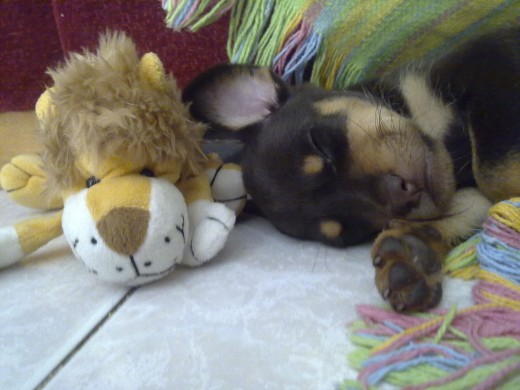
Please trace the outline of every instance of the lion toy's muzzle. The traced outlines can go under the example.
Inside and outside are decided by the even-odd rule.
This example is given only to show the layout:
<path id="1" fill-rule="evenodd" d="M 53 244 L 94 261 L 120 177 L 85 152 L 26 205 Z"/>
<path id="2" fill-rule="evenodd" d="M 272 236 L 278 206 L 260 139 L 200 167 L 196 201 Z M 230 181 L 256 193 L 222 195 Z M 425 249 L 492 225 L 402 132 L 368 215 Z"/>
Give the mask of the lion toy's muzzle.
<path id="1" fill-rule="evenodd" d="M 106 281 L 129 285 L 137 285 L 157 279 L 173 269 L 176 265 L 182 261 L 189 229 L 187 207 L 183 196 L 175 186 L 165 180 L 134 175 L 105 179 L 91 187 L 69 196 L 65 202 L 62 224 L 64 234 L 76 255 L 87 267 L 90 271 Z"/>

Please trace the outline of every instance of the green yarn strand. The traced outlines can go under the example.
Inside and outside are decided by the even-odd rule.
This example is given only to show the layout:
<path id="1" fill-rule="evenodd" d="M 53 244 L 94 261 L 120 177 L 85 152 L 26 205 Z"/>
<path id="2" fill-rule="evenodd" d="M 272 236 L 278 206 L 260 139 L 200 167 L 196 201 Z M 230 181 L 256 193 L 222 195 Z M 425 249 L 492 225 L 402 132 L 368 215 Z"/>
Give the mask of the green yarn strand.
<path id="1" fill-rule="evenodd" d="M 165 20 L 167 26 L 178 31 L 186 29 L 192 32 L 195 32 L 204 27 L 214 22 L 235 4 L 235 0 L 199 0 L 197 5 L 194 0 L 184 0 L 176 1 L 170 0 L 168 1 L 163 1 L 163 8 L 167 14 Z"/>
<path id="2" fill-rule="evenodd" d="M 204 27 L 213 23 L 227 10 L 234 4 L 235 0 L 220 0 L 210 8 L 207 13 L 206 13 L 201 16 L 203 8 L 205 10 L 214 1 L 210 0 L 203 0 L 201 9 L 200 7 L 200 12 L 196 12 L 194 16 L 195 21 L 189 30 L 195 32 Z"/>
<path id="3" fill-rule="evenodd" d="M 301 20 L 306 9 L 312 4 L 312 0 L 293 0 L 289 1 L 277 0 L 258 0 L 254 1 L 237 2 L 233 10 L 228 43 L 228 55 L 232 62 L 239 63 L 251 63 L 268 66 L 272 64 L 274 58 L 281 48 L 293 25 L 297 25 Z"/>
<path id="4" fill-rule="evenodd" d="M 233 11 L 228 41 L 228 55 L 232 62 L 237 63 L 252 63 L 257 51 L 258 43 L 266 27 L 273 1 L 271 0 L 259 0 L 252 2 L 243 2 L 239 1 Z"/>

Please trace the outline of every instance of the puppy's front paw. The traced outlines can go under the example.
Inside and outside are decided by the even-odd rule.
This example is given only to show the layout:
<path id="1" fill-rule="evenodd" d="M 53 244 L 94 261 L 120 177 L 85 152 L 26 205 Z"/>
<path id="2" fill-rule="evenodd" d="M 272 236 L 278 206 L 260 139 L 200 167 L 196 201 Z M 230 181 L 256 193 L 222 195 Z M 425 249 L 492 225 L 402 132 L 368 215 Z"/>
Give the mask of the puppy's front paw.
<path id="1" fill-rule="evenodd" d="M 409 225 L 405 224 L 382 232 L 378 237 L 372 249 L 373 264 L 375 268 L 375 280 L 377 288 L 384 299 L 389 301 L 394 310 L 401 312 L 420 311 L 427 310 L 438 305 L 442 297 L 442 260 L 448 249 L 439 232 L 434 228 L 426 226 Z"/>

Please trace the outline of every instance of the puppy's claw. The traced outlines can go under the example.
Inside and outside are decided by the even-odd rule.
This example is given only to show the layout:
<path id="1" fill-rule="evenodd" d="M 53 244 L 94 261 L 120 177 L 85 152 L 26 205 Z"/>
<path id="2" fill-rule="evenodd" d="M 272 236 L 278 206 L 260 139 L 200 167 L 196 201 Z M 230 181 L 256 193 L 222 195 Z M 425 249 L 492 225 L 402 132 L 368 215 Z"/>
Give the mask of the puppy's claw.
<path id="1" fill-rule="evenodd" d="M 384 240 L 381 244 L 380 252 L 384 252 L 387 255 L 392 254 L 396 254 L 398 255 L 400 253 L 404 250 L 403 241 L 393 237 L 388 237 L 388 239 Z"/>
<path id="2" fill-rule="evenodd" d="M 383 266 L 383 258 L 380 256 L 375 256 L 373 260 L 373 264 L 375 267 L 379 267 Z"/>

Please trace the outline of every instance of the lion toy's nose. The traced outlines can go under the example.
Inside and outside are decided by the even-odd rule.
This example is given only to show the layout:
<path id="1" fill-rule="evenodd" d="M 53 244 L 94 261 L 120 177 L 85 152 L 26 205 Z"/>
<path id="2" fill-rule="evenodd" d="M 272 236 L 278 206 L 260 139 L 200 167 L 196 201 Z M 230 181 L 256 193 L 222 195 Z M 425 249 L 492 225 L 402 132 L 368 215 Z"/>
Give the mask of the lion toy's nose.
<path id="1" fill-rule="evenodd" d="M 99 233 L 108 247 L 114 251 L 123 255 L 131 255 L 137 252 L 145 240 L 150 219 L 150 215 L 149 211 L 131 207 L 121 207 L 112 210 L 101 219 L 97 224 L 97 228 Z"/>

